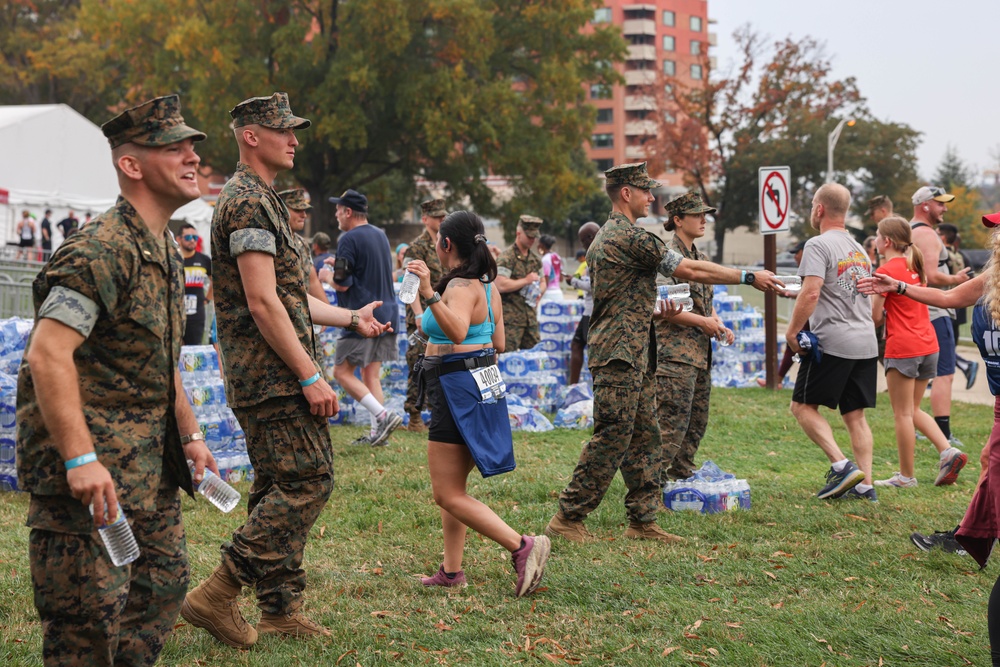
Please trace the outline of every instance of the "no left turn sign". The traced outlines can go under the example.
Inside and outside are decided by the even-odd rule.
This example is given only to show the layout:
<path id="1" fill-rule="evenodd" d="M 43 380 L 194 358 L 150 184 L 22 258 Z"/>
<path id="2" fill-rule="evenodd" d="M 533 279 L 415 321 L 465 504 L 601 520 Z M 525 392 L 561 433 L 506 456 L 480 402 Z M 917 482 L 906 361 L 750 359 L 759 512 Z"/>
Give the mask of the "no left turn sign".
<path id="1" fill-rule="evenodd" d="M 760 233 L 765 234 L 772 234 L 789 231 L 790 193 L 790 168 L 786 166 L 777 167 L 763 167 L 759 169 L 759 217 Z"/>

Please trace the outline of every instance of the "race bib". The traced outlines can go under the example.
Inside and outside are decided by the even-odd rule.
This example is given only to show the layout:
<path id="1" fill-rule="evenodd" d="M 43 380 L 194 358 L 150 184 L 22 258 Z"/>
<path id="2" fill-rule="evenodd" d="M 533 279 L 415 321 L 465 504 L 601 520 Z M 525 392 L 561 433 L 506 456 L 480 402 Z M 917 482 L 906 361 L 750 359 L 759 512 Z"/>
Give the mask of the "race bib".
<path id="1" fill-rule="evenodd" d="M 186 294 L 184 299 L 185 303 L 185 310 L 187 315 L 193 315 L 197 313 L 198 299 L 197 295 L 188 295 Z"/>
<path id="2" fill-rule="evenodd" d="M 481 400 L 485 402 L 495 402 L 504 396 L 506 389 L 505 384 L 497 366 L 493 365 L 471 370 L 469 371 L 476 383 L 481 395 Z"/>

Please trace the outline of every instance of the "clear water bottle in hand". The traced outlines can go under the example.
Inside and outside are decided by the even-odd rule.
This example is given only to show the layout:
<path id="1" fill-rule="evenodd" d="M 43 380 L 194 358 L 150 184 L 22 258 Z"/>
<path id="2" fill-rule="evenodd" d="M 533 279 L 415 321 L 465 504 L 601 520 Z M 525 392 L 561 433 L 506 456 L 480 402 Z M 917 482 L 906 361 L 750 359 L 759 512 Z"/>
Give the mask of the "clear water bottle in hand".
<path id="1" fill-rule="evenodd" d="M 117 511 L 116 520 L 109 524 L 106 510 L 103 524 L 98 530 L 113 564 L 117 567 L 126 565 L 136 560 L 140 556 L 140 551 L 130 526 L 119 504 Z M 92 503 L 89 507 L 92 516 L 94 511 Z"/>
<path id="2" fill-rule="evenodd" d="M 802 277 L 795 275 L 788 275 L 786 276 L 776 276 L 775 279 L 783 284 L 784 284 L 784 291 L 790 293 L 798 293 L 802 287 Z"/>
<path id="3" fill-rule="evenodd" d="M 196 490 L 209 500 L 212 504 L 225 513 L 232 511 L 240 502 L 240 493 L 208 468 L 205 468 L 201 483 L 196 485 Z M 193 477 L 194 471 L 194 462 L 188 461 Z"/>
<path id="4" fill-rule="evenodd" d="M 413 303 L 416 298 L 420 281 L 417 275 L 407 270 L 404 275 L 399 292 L 399 299 L 405 304 Z"/>
<path id="5" fill-rule="evenodd" d="M 716 337 L 718 344 L 723 347 L 728 347 L 730 344 L 728 336 L 731 332 L 728 328 L 723 328 Z"/>

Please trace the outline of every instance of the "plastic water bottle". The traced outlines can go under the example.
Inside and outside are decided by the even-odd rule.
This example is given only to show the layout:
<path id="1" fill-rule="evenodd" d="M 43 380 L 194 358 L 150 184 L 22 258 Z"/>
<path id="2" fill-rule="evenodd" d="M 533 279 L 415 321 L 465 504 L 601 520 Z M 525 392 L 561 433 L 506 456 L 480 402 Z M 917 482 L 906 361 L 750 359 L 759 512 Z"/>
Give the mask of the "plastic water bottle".
<path id="1" fill-rule="evenodd" d="M 399 300 L 405 304 L 411 304 L 416 298 L 420 280 L 416 274 L 412 273 L 406 270 L 399 291 Z"/>
<path id="2" fill-rule="evenodd" d="M 241 496 L 239 492 L 228 484 L 209 469 L 205 468 L 202 481 L 196 486 L 196 490 L 209 500 L 212 504 L 225 513 L 232 511 L 239 504 Z M 188 464 L 194 475 L 194 464 L 189 459 Z"/>
<path id="3" fill-rule="evenodd" d="M 801 290 L 802 284 L 802 278 L 796 275 L 791 275 L 787 276 L 775 276 L 776 280 L 779 281 L 785 285 L 784 291 L 791 293 L 797 293 Z"/>
<path id="4" fill-rule="evenodd" d="M 126 565 L 136 560 L 140 556 L 140 551 L 130 526 L 119 504 L 116 519 L 112 524 L 107 524 L 107 515 L 105 515 L 105 524 L 99 528 L 99 532 L 113 564 L 118 567 Z M 90 507 L 91 516 L 93 514 L 93 503 Z"/>
<path id="5" fill-rule="evenodd" d="M 730 344 L 728 337 L 730 330 L 726 329 L 721 332 L 716 338 L 717 343 L 723 347 L 728 347 Z"/>
<path id="6" fill-rule="evenodd" d="M 677 298 L 671 297 L 670 301 L 672 304 L 680 306 L 684 312 L 689 312 L 693 310 L 693 300 L 689 297 L 681 298 Z"/>

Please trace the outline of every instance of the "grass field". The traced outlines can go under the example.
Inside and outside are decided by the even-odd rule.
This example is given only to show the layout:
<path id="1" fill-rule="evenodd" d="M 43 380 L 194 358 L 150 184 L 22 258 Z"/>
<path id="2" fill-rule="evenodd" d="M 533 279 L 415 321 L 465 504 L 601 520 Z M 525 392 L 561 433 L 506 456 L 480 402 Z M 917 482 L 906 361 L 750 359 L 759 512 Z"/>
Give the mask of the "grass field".
<path id="1" fill-rule="evenodd" d="M 918 489 L 882 490 L 879 503 L 816 500 L 828 465 L 818 449 L 805 438 L 787 411 L 790 391 L 714 390 L 711 425 L 699 455 L 751 480 L 753 509 L 713 516 L 662 513 L 659 520 L 665 529 L 687 537 L 686 544 L 671 546 L 624 541 L 623 485 L 619 477 L 587 525 L 601 540 L 584 546 L 556 540 L 542 587 L 533 597 L 514 599 L 510 557 L 496 545 L 470 533 L 464 567 L 471 585 L 459 591 L 425 590 L 414 577 L 434 572 L 441 560 L 441 530 L 426 471 L 424 443 L 416 434 L 396 434 L 387 449 L 348 448 L 356 429 L 336 429 L 337 489 L 311 535 L 305 558 L 309 578 L 307 612 L 333 630 L 333 638 L 296 641 L 266 638 L 248 653 L 229 649 L 180 621 L 161 658 L 163 665 L 495 665 L 526 664 L 758 666 L 952 666 L 989 664 L 986 611 L 996 565 L 980 573 L 971 558 L 916 551 L 907 538 L 910 532 L 954 527 L 975 490 L 979 452 L 993 423 L 990 407 L 955 404 L 953 422 L 967 445 L 971 463 L 955 486 L 934 488 L 936 456 L 928 445 L 918 448 Z M 486 481 L 473 476 L 469 489 L 520 531 L 540 532 L 556 509 L 556 496 L 568 479 L 588 432 L 558 431 L 542 434 L 515 434 L 518 470 Z M 0 665 L 40 664 L 40 629 L 33 606 L 27 557 L 26 498 L 22 495 L 0 495 Z M 200 582 L 218 562 L 218 546 L 241 521 L 240 509 L 224 516 L 206 502 L 184 499 L 193 579 Z M 867 413 L 876 441 L 875 476 L 889 476 L 897 467 L 888 397 L 880 395 L 878 408 Z M 253 622 L 259 616 L 249 592 L 240 605 Z M 835 418 L 838 441 L 846 443 L 846 433 Z"/>

